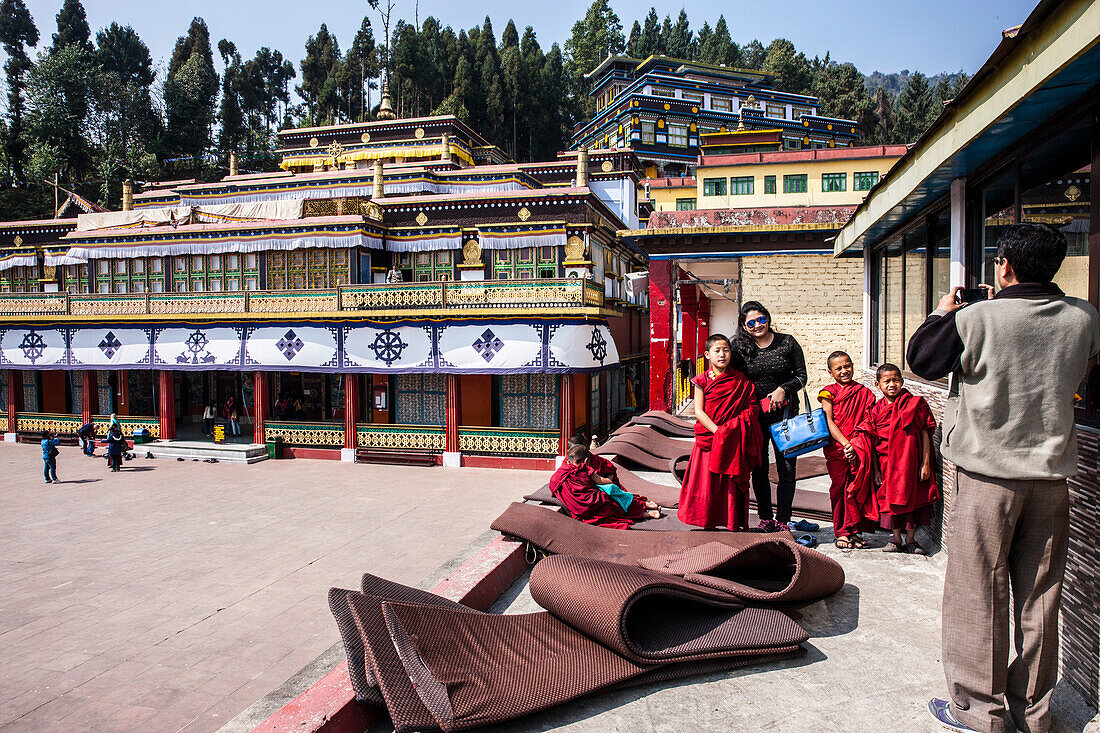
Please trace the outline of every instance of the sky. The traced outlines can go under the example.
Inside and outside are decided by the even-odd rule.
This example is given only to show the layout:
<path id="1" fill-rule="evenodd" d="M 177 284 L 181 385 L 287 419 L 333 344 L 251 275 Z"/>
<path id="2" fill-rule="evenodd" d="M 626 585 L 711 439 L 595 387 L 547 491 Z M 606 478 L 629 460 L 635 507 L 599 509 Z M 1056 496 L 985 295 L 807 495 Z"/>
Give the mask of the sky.
<path id="1" fill-rule="evenodd" d="M 933 74 L 943 71 L 975 72 L 999 43 L 1001 30 L 1022 23 L 1038 0 L 837 0 L 828 4 L 817 0 L 787 0 L 781 4 L 730 0 L 658 0 L 639 3 L 611 0 L 628 36 L 634 19 L 643 20 L 651 4 L 662 18 L 686 7 L 693 31 L 724 13 L 735 42 L 744 43 L 758 37 L 766 46 L 773 38 L 786 37 L 809 57 L 831 52 L 833 60 L 854 62 L 863 73 L 909 70 Z M 323 22 L 335 33 L 342 49 L 347 49 L 368 9 L 366 0 L 172 0 L 83 0 L 93 32 L 113 22 L 132 26 L 149 46 L 155 62 L 167 62 L 177 37 L 185 33 L 192 17 L 204 17 L 214 44 L 223 37 L 234 42 L 244 58 L 251 57 L 262 45 L 277 49 L 297 65 L 304 54 L 304 42 Z M 412 21 L 417 10 L 421 20 L 431 14 L 456 29 L 479 25 L 487 14 L 491 19 L 498 40 L 509 18 L 514 20 L 521 34 L 525 26 L 532 25 L 544 50 L 554 42 L 563 43 L 592 0 L 463 0 L 396 0 L 395 15 Z M 56 30 L 55 16 L 63 0 L 25 0 L 46 45 Z M 370 11 L 377 39 L 383 36 L 376 12 Z"/>

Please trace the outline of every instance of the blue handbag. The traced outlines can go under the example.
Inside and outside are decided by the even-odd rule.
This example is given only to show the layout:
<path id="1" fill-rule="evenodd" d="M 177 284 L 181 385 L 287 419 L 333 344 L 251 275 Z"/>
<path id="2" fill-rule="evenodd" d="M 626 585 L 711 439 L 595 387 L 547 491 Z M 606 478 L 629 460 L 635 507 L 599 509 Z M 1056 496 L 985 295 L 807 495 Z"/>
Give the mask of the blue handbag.
<path id="1" fill-rule="evenodd" d="M 804 390 L 806 412 L 783 420 L 770 426 L 771 435 L 779 451 L 784 457 L 793 458 L 816 450 L 829 443 L 831 439 L 824 412 L 821 408 L 811 410 L 808 395 Z"/>

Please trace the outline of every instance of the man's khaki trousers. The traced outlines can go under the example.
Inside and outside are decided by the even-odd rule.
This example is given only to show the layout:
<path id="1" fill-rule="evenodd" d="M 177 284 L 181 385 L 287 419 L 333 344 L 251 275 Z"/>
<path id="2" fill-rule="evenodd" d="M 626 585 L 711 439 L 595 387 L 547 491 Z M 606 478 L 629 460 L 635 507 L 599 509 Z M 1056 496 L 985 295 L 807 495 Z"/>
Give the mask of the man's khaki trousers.
<path id="1" fill-rule="evenodd" d="M 985 733 L 1003 733 L 1006 729 L 1006 708 L 1021 733 L 1041 733 L 1051 729 L 1050 699 L 1058 674 L 1058 618 L 1066 560 L 1069 513 L 1067 480 L 1019 480 L 991 478 L 958 469 L 958 492 L 947 523 L 948 557 L 942 612 L 943 664 L 953 707 L 960 722 Z M 1010 665 L 1010 639 L 1016 651 Z M 1015 634 L 1010 637 L 1010 610 Z"/>

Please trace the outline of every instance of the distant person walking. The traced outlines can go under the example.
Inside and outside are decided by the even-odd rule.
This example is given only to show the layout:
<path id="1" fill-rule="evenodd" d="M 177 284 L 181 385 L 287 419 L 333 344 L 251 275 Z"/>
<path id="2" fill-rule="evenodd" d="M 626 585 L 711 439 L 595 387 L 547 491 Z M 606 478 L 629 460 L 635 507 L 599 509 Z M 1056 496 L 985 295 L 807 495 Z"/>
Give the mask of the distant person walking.
<path id="1" fill-rule="evenodd" d="M 1064 234 L 1049 225 L 1021 224 L 1008 227 L 997 243 L 996 278 L 1001 291 L 989 299 L 963 307 L 957 301 L 958 287 L 945 297 L 908 342 L 908 362 L 912 371 L 927 380 L 953 376 L 942 432 L 941 455 L 958 466 L 957 492 L 948 521 L 949 548 L 942 611 L 942 656 L 950 700 L 932 699 L 928 709 L 938 722 L 952 730 L 1004 733 L 1009 715 L 1018 730 L 1033 733 L 1051 730 L 1050 704 L 1058 673 L 1058 620 L 1068 545 L 1069 505 L 1067 479 L 1078 472 L 1074 409 L 1088 360 L 1100 351 L 1100 317 L 1087 301 L 1067 296 L 1052 282 L 1068 251 Z M 1010 638 L 1010 616 L 1015 619 L 1015 638 Z M 1009 649 L 1015 645 L 1016 657 L 1009 665 Z"/>
<path id="2" fill-rule="evenodd" d="M 769 426 L 799 413 L 798 394 L 808 383 L 804 352 L 794 336 L 775 331 L 769 311 L 758 301 L 747 301 L 741 308 L 729 366 L 743 374 L 754 384 L 757 398 L 766 406 L 760 422 L 766 440 L 761 451 L 760 463 L 752 472 L 752 485 L 757 504 L 757 512 L 761 520 L 758 528 L 768 531 L 786 531 L 791 520 L 796 478 L 796 459 L 784 457 L 770 437 Z M 778 479 L 774 512 L 768 466 L 769 444 L 775 456 Z"/>
<path id="3" fill-rule="evenodd" d="M 41 435 L 42 438 L 41 443 L 44 466 L 44 473 L 45 483 L 53 483 L 58 482 L 56 471 L 56 460 L 59 453 L 58 447 L 60 444 L 60 439 L 55 435 L 48 431 L 43 431 Z"/>
<path id="4" fill-rule="evenodd" d="M 211 402 L 205 405 L 202 417 L 202 433 L 205 435 L 212 435 L 213 433 L 214 421 L 216 417 L 216 411 L 214 406 Z"/>
<path id="5" fill-rule="evenodd" d="M 96 431 L 95 426 L 93 422 L 87 422 L 78 429 L 77 434 L 83 454 L 87 456 L 94 456 Z"/>

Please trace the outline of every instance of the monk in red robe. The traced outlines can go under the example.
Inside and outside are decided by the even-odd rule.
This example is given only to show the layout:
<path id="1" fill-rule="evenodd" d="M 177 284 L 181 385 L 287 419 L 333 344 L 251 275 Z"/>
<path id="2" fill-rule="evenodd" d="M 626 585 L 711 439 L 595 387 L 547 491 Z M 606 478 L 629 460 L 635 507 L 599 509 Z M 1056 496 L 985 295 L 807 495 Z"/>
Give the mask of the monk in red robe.
<path id="1" fill-rule="evenodd" d="M 841 350 L 828 356 L 827 367 L 835 382 L 821 389 L 818 398 L 822 405 L 833 441 L 824 448 L 827 469 L 831 479 L 830 494 L 836 543 L 840 549 L 863 549 L 866 545 L 859 532 L 872 529 L 877 513 L 871 488 L 872 445 L 865 433 L 857 429 L 877 399 L 869 388 L 854 380 L 854 366 L 849 355 Z"/>
<path id="2" fill-rule="evenodd" d="M 617 473 L 617 467 L 609 460 L 601 456 L 589 452 L 588 457 L 585 462 L 588 467 L 592 468 L 597 475 L 609 480 L 614 484 L 619 485 Z M 572 436 L 568 439 L 568 448 L 579 445 L 589 448 L 589 441 L 583 434 L 579 433 Z"/>
<path id="3" fill-rule="evenodd" d="M 586 446 L 575 444 L 569 449 L 566 459 L 553 475 L 549 483 L 551 492 L 562 504 L 572 517 L 586 523 L 614 529 L 627 529 L 635 522 L 644 518 L 659 518 L 661 514 L 656 505 L 644 497 L 626 492 L 599 474 L 585 463 L 590 454 Z"/>
<path id="4" fill-rule="evenodd" d="M 759 420 L 760 410 L 753 384 L 741 373 L 729 367 L 731 345 L 725 336 L 716 333 L 706 341 L 707 371 L 693 379 L 696 422 L 694 447 L 682 483 L 678 514 L 680 521 L 706 529 L 726 527 L 733 531 L 748 529 L 748 494 L 752 469 L 759 461 L 763 444 Z"/>
<path id="5" fill-rule="evenodd" d="M 933 505 L 942 498 L 932 471 L 931 437 L 936 425 L 927 402 L 904 388 L 900 369 L 893 364 L 884 364 L 878 368 L 876 386 L 885 396 L 870 409 L 862 427 L 873 439 L 877 460 L 872 467 L 878 521 L 883 528 L 891 530 L 894 536 L 883 551 L 927 554 L 915 540 L 916 527 L 931 525 Z"/>

